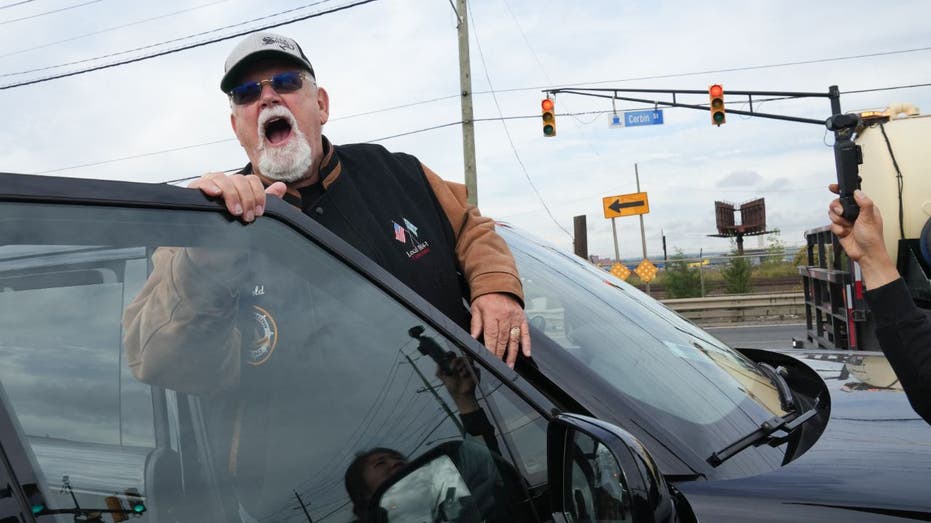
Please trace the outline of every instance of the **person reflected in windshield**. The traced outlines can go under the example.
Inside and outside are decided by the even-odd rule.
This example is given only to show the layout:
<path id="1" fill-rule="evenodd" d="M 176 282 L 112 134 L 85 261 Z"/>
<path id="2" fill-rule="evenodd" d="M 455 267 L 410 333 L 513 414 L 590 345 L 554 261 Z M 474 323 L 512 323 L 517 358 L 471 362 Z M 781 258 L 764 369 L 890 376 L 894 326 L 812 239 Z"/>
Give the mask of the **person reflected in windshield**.
<path id="1" fill-rule="evenodd" d="M 849 258 L 859 263 L 866 292 L 865 297 L 876 322 L 876 335 L 882 350 L 899 379 L 912 407 L 927 422 L 931 425 L 931 321 L 916 305 L 896 267 L 885 247 L 882 218 L 879 210 L 871 199 L 862 190 L 856 190 L 853 195 L 860 208 L 859 216 L 852 222 L 843 217 L 843 207 L 837 198 L 829 204 L 829 216 L 832 222 L 831 228 Z M 840 191 L 836 183 L 828 187 L 835 195 Z"/>
<path id="2" fill-rule="evenodd" d="M 448 362 L 449 371 L 444 371 L 441 364 L 437 366 L 436 376 L 440 379 L 456 405 L 464 434 L 464 439 L 440 444 L 447 447 L 451 458 L 465 481 L 480 512 L 486 516 L 486 521 L 512 521 L 505 501 L 518 492 L 505 492 L 505 476 L 517 476 L 513 471 L 500 471 L 499 467 L 503 462 L 493 427 L 478 402 L 475 395 L 477 376 L 466 358 L 456 357 Z M 373 495 L 385 482 L 406 471 L 409 461 L 405 455 L 394 449 L 383 447 L 376 447 L 359 452 L 347 468 L 344 477 L 345 488 L 353 504 L 353 512 L 360 521 L 365 521 L 372 516 L 369 512 Z M 519 484 L 511 483 L 510 488 L 519 488 Z"/>

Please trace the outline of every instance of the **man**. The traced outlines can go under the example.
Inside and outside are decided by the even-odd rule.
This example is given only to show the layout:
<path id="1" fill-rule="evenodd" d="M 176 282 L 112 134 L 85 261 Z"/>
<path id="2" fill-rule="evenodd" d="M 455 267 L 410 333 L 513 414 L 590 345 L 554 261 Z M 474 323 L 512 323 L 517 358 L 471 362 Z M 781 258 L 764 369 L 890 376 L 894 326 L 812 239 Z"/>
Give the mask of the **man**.
<path id="1" fill-rule="evenodd" d="M 378 304 L 374 288 L 357 286 L 322 255 L 289 258 L 287 252 L 253 249 L 247 244 L 228 249 L 162 247 L 153 254 L 153 272 L 124 315 L 124 340 L 129 368 L 142 381 L 184 393 L 198 394 L 215 466 L 235 492 L 242 521 L 251 521 L 276 508 L 294 487 L 324 470 L 306 470 L 305 464 L 321 464 L 327 447 L 307 441 L 351 440 L 355 434 L 343 432 L 350 423 L 324 423 L 314 417 L 322 411 L 341 417 L 341 407 L 375 401 L 347 380 L 359 377 L 351 369 L 372 364 L 369 349 L 400 355 L 401 348 L 379 340 L 407 330 L 415 317 Z M 189 185 L 209 196 L 222 199 L 230 212 L 248 224 L 264 213 L 267 197 L 282 197 L 387 270 L 476 337 L 483 336 L 488 349 L 513 367 L 519 348 L 529 357 L 530 341 L 522 304 L 522 288 L 510 250 L 494 230 L 494 223 L 467 204 L 463 185 L 444 182 L 414 157 L 366 144 L 334 146 L 321 133 L 330 111 L 327 91 L 317 86 L 313 68 L 295 40 L 270 33 L 256 33 L 239 42 L 227 59 L 221 88 L 230 98 L 232 128 L 251 162 L 238 174 L 209 173 Z M 459 270 L 468 286 L 472 317 L 464 305 Z M 343 395 L 321 394 L 342 379 Z M 297 259 L 312 260 L 306 266 L 290 263 Z M 389 317 L 385 326 L 373 321 Z"/>
<path id="2" fill-rule="evenodd" d="M 894 264 L 885 249 L 880 211 L 866 194 L 858 189 L 853 195 L 861 210 L 858 217 L 853 223 L 843 217 L 843 208 L 837 198 L 829 205 L 829 216 L 832 222 L 831 230 L 838 238 L 848 257 L 859 263 L 866 291 L 865 296 L 876 322 L 876 332 L 881 348 L 895 371 L 912 406 L 927 422 L 931 424 L 931 324 L 926 315 L 917 308 Z M 837 184 L 830 184 L 829 189 L 837 195 L 838 191 Z"/>
<path id="3" fill-rule="evenodd" d="M 222 198 L 229 212 L 248 223 L 264 213 L 267 195 L 284 198 L 387 269 L 477 338 L 482 337 L 487 348 L 513 368 L 520 347 L 529 358 L 531 346 L 528 327 L 522 307 L 522 288 L 513 259 L 504 241 L 494 232 L 494 222 L 467 204 L 464 185 L 446 182 L 410 155 L 393 154 L 376 145 L 333 146 L 321 132 L 329 116 L 329 94 L 317 85 L 313 67 L 295 40 L 280 35 L 265 32 L 249 35 L 238 44 L 227 59 L 220 89 L 230 97 L 232 128 L 251 162 L 239 174 L 209 173 L 189 185 L 212 197 Z M 462 292 L 455 272 L 461 271 L 469 289 L 471 320 L 461 306 Z M 371 209 L 370 215 L 356 209 Z"/>

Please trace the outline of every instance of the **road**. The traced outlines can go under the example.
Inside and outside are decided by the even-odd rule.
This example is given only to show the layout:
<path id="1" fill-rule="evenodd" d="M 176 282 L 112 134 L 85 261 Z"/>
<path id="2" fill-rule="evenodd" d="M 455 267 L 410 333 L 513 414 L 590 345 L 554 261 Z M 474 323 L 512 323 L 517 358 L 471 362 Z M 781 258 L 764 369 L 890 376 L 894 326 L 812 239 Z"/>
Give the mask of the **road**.
<path id="1" fill-rule="evenodd" d="M 746 325 L 722 327 L 708 327 L 704 329 L 719 339 L 734 347 L 761 348 L 790 348 L 793 337 L 805 341 L 805 323 L 795 324 L 757 325 Z"/>

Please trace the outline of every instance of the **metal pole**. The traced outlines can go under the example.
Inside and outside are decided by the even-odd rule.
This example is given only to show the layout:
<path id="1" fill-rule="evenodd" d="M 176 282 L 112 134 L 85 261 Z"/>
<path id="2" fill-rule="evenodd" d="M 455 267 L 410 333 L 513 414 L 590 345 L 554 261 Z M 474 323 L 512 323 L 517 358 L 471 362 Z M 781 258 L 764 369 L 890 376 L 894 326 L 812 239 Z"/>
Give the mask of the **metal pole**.
<path id="1" fill-rule="evenodd" d="M 313 521 L 305 505 L 297 491 L 295 489 L 294 494 L 299 502 L 302 509 L 309 523 L 313 523 Z"/>
<path id="2" fill-rule="evenodd" d="M 618 240 L 616 226 L 615 222 L 616 218 L 612 216 L 611 220 L 614 242 L 615 262 L 620 263 L 619 253 Z"/>
<path id="3" fill-rule="evenodd" d="M 644 221 L 643 214 L 639 214 L 640 224 L 640 228 L 642 244 L 643 259 L 646 260 L 647 258 L 647 251 L 645 238 L 644 225 Z M 638 194 L 640 191 L 639 174 L 638 169 L 638 165 L 639 164 L 635 163 L 635 167 L 636 187 Z M 646 288 L 647 294 L 650 294 L 650 283 L 646 282 Z"/>
<path id="4" fill-rule="evenodd" d="M 703 275 L 703 249 L 700 248 L 699 263 L 700 281 L 701 293 L 701 297 L 705 297 L 705 287 Z"/>
<path id="5" fill-rule="evenodd" d="M 475 155 L 474 120 L 473 113 L 469 49 L 467 5 L 467 0 L 457 0 L 459 62 L 460 68 L 460 79 L 462 124 L 465 183 L 468 195 L 468 204 L 477 205 L 477 175 Z"/>
<path id="6" fill-rule="evenodd" d="M 455 423 L 461 434 L 465 434 L 464 427 L 458 418 L 429 383 L 429 381 L 417 366 L 408 354 L 402 352 L 402 353 L 424 384 L 426 390 L 430 392 L 439 404 L 451 421 Z"/>
<path id="7" fill-rule="evenodd" d="M 588 260 L 587 234 L 586 215 L 573 216 L 574 232 L 574 236 L 573 240 L 575 254 L 584 259 Z"/>

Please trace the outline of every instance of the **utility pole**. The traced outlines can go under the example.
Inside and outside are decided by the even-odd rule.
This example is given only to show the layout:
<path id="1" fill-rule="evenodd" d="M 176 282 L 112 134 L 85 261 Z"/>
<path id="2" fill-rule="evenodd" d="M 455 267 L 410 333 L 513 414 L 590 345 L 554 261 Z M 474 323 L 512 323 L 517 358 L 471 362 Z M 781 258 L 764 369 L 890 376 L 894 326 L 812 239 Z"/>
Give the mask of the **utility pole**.
<path id="1" fill-rule="evenodd" d="M 430 384 L 430 382 L 417 366 L 409 355 L 402 352 L 405 358 L 424 384 L 425 390 L 431 393 L 431 394 L 438 403 L 449 418 L 457 427 L 461 434 L 465 434 L 465 430 L 462 424 L 458 418 Z"/>
<path id="2" fill-rule="evenodd" d="M 457 0 L 456 14 L 457 18 L 460 76 L 462 127 L 465 183 L 468 195 L 468 204 L 477 205 L 477 176 L 475 154 L 474 123 L 472 99 L 468 29 L 467 0 Z"/>
<path id="3" fill-rule="evenodd" d="M 307 520 L 309 523 L 313 523 L 313 521 L 304 503 L 299 494 L 296 490 L 293 490 L 294 494 L 297 499 L 298 500 Z"/>
<path id="4" fill-rule="evenodd" d="M 647 261 L 647 252 L 644 228 L 644 221 L 643 214 L 639 215 L 642 245 L 643 259 Z M 636 187 L 637 193 L 640 193 L 640 187 L 638 165 L 639 164 L 635 163 L 635 169 Z M 648 281 L 646 284 L 646 289 L 648 296 L 650 293 L 650 284 Z"/>

